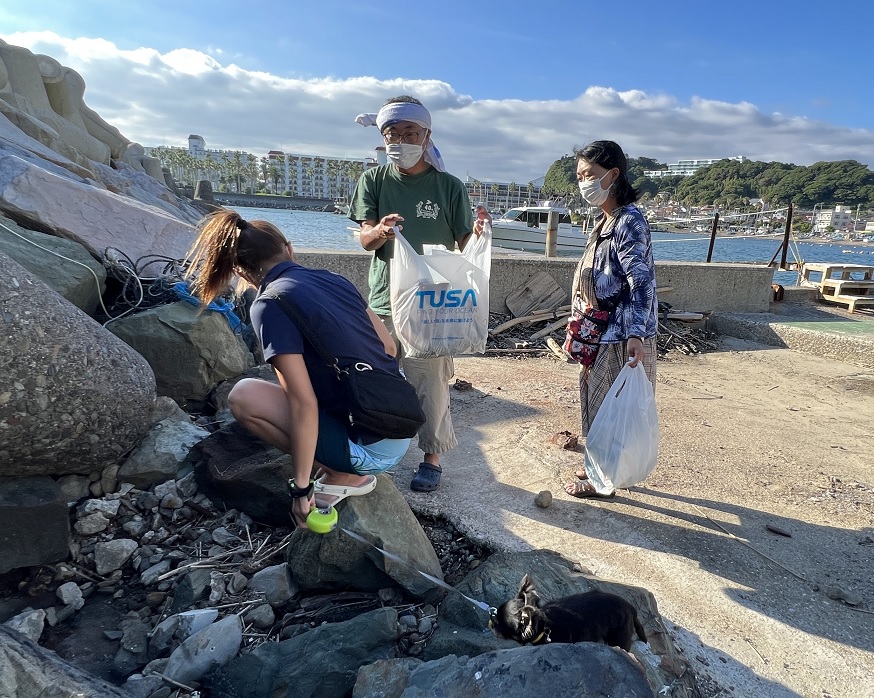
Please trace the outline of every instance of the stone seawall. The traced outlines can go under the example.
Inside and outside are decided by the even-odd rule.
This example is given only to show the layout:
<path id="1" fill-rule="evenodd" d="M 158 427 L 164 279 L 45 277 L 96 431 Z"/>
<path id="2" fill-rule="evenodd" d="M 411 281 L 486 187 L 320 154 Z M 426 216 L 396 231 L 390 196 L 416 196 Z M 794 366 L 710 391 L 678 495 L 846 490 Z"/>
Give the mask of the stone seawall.
<path id="1" fill-rule="evenodd" d="M 673 262 L 655 262 L 658 287 L 672 289 L 661 294 L 659 299 L 671 304 L 675 309 L 697 312 L 765 313 L 769 310 L 773 269 L 763 265 L 719 263 Z M 549 259 L 532 255 L 514 255 L 509 256 L 493 256 L 490 289 L 490 312 L 507 313 L 505 298 L 536 273 L 548 272 L 562 288 L 570 289 L 576 259 Z M 365 252 L 342 252 L 295 249 L 296 258 L 304 265 L 328 269 L 342 275 L 351 280 L 366 298 L 368 291 L 368 271 L 372 254 Z"/>
<path id="2" fill-rule="evenodd" d="M 334 210 L 333 200 L 325 198 L 313 198 L 272 195 L 259 195 L 223 192 L 217 192 L 213 195 L 216 203 L 224 205 L 239 206 L 298 209 L 321 210 Z"/>

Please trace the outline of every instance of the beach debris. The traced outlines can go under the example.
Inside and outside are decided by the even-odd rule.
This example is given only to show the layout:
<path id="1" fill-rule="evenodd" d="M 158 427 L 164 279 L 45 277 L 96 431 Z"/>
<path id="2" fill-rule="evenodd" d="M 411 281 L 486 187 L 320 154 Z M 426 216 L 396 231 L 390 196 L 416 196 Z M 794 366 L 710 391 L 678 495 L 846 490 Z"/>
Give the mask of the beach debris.
<path id="1" fill-rule="evenodd" d="M 551 438 L 551 442 L 566 450 L 575 450 L 578 444 L 578 435 L 566 430 L 554 434 Z"/>
<path id="2" fill-rule="evenodd" d="M 673 350 L 679 351 L 687 355 L 694 355 L 717 349 L 717 334 L 704 328 L 690 327 L 685 323 L 668 319 L 659 321 L 658 326 L 657 345 L 659 357 L 663 357 Z"/>
<path id="3" fill-rule="evenodd" d="M 552 310 L 563 304 L 567 299 L 567 290 L 561 287 L 553 277 L 546 272 L 538 272 L 529 278 L 523 285 L 508 295 L 505 302 L 513 317 L 519 317 L 529 315 L 539 310 Z"/>
<path id="4" fill-rule="evenodd" d="M 564 329 L 571 316 L 566 315 L 531 335 L 531 340 L 539 339 L 546 336 L 559 329 Z"/>
<path id="5" fill-rule="evenodd" d="M 791 538 L 792 534 L 784 529 L 772 523 L 769 523 L 764 526 L 767 530 L 779 535 L 782 536 Z"/>
<path id="6" fill-rule="evenodd" d="M 491 313 L 489 335 L 486 354 L 499 354 L 522 356 L 528 354 L 532 355 L 549 354 L 566 363 L 573 363 L 560 347 L 565 340 L 567 322 L 571 306 L 564 305 L 556 308 L 537 311 L 518 317 L 510 317 L 504 314 Z M 695 322 L 662 318 L 658 324 L 657 355 L 660 360 L 673 351 L 679 351 L 687 355 L 695 355 L 717 349 L 718 334 L 702 327 L 698 316 L 705 317 L 706 313 L 695 313 Z M 689 320 L 693 314 L 677 311 L 677 315 Z"/>
<path id="7" fill-rule="evenodd" d="M 549 349 L 556 357 L 568 363 L 573 363 L 573 360 L 568 357 L 553 337 L 546 337 L 546 344 Z"/>
<path id="8" fill-rule="evenodd" d="M 535 497 L 534 500 L 535 505 L 541 508 L 547 508 L 551 505 L 553 497 L 551 492 L 547 490 L 540 491 Z"/>
<path id="9" fill-rule="evenodd" d="M 837 585 L 830 585 L 825 592 L 827 597 L 833 600 L 841 601 L 850 606 L 860 606 L 862 603 L 862 599 L 856 594 L 847 591 Z"/>
<path id="10" fill-rule="evenodd" d="M 557 308 L 542 310 L 506 321 L 489 330 L 489 335 L 497 335 L 517 325 L 525 323 L 529 326 L 536 323 L 556 319 L 561 314 L 565 314 L 571 309 L 571 305 L 565 305 Z"/>
<path id="11" fill-rule="evenodd" d="M 472 383 L 461 379 L 457 378 L 453 384 L 453 388 L 458 391 L 467 391 L 472 389 Z"/>

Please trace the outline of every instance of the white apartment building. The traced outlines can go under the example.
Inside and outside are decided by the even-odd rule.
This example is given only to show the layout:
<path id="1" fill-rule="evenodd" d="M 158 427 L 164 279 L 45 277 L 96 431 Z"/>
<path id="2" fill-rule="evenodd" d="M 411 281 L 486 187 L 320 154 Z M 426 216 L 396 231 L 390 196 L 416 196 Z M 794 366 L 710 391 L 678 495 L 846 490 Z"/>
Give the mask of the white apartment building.
<path id="1" fill-rule="evenodd" d="M 467 176 L 464 181 L 471 204 L 484 203 L 489 210 L 506 210 L 526 204 L 535 205 L 541 198 L 541 191 L 545 177 L 541 177 L 526 183 L 487 181 L 482 181 Z"/>
<path id="2" fill-rule="evenodd" d="M 260 158 L 250 153 L 242 151 L 208 149 L 202 136 L 193 134 L 188 137 L 188 149 L 172 145 L 162 150 L 186 154 L 203 166 L 197 165 L 193 174 L 190 163 L 171 159 L 168 165 L 174 178 L 178 181 L 189 181 L 193 179 L 209 179 L 215 191 L 236 186 L 235 180 L 239 179 L 241 189 L 254 188 L 254 183 L 259 180 L 263 181 L 267 190 L 277 193 L 289 192 L 290 196 L 309 198 L 344 200 L 349 198 L 360 175 L 364 170 L 377 164 L 375 158 L 342 158 L 296 153 L 285 153 L 279 150 L 272 150 Z M 152 154 L 153 148 L 147 148 L 147 153 Z"/>
<path id="3" fill-rule="evenodd" d="M 812 232 L 826 232 L 829 227 L 836 231 L 845 231 L 849 230 L 853 221 L 853 211 L 852 207 L 839 204 L 833 209 L 827 210 L 822 209 L 815 212 L 813 223 Z"/>
<path id="4" fill-rule="evenodd" d="M 680 160 L 676 163 L 666 165 L 668 170 L 656 170 L 644 171 L 644 175 L 653 178 L 657 178 L 669 176 L 690 176 L 700 169 L 716 163 L 722 159 L 726 159 L 741 162 L 749 161 L 745 156 L 733 156 L 735 157 L 710 159 L 696 159 Z"/>
<path id="5" fill-rule="evenodd" d="M 267 156 L 269 161 L 276 163 L 284 183 L 284 191 L 289 191 L 294 196 L 317 198 L 327 198 L 348 202 L 359 177 L 365 170 L 377 164 L 375 158 L 342 158 L 292 153 L 284 153 L 280 151 L 270 151 Z"/>

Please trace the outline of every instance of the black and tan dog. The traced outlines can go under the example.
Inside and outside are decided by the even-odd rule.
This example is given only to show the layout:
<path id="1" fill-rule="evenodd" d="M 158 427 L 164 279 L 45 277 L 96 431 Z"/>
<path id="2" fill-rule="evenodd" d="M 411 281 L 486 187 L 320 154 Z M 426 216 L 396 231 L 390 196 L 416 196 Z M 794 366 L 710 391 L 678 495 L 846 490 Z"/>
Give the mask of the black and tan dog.
<path id="1" fill-rule="evenodd" d="M 635 632 L 641 641 L 647 642 L 644 630 L 638 619 L 636 609 L 626 600 L 614 594 L 596 590 L 564 597 L 542 604 L 529 575 L 525 575 L 522 580 L 518 595 L 501 606 L 493 622 L 493 630 L 501 637 L 511 639 L 523 644 L 599 642 L 629 651 Z"/>

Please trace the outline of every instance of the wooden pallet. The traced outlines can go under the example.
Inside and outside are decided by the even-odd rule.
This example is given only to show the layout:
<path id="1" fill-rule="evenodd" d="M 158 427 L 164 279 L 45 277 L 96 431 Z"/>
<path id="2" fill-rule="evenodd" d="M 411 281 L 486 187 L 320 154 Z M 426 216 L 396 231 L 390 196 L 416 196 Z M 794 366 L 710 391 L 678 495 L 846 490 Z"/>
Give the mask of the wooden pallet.
<path id="1" fill-rule="evenodd" d="M 850 313 L 854 312 L 857 306 L 874 306 L 874 295 L 857 295 L 843 294 L 837 295 L 825 294 L 821 294 L 823 300 L 847 305 Z"/>
<path id="2" fill-rule="evenodd" d="M 874 280 L 834 279 L 825 279 L 820 282 L 820 290 L 823 296 L 830 295 L 842 295 L 865 296 L 870 294 L 874 288 Z"/>

